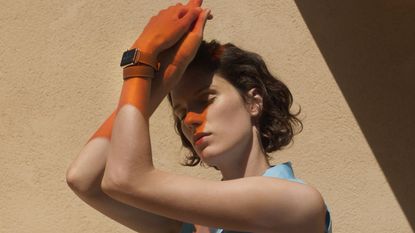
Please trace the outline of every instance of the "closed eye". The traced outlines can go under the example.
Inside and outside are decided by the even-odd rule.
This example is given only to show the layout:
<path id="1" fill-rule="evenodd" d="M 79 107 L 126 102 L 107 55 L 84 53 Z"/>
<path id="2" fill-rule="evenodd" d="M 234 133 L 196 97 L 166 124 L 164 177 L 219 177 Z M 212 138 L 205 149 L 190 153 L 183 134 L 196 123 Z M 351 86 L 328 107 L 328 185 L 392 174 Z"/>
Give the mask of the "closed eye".
<path id="1" fill-rule="evenodd" d="M 210 104 L 214 102 L 214 99 L 217 97 L 212 97 L 208 98 L 208 95 L 204 95 L 207 97 L 199 99 L 196 103 L 197 109 L 200 111 L 204 111 L 206 107 L 210 105 Z M 185 118 L 187 114 L 187 110 L 183 110 L 179 109 L 176 112 L 175 110 L 175 114 L 180 121 L 183 121 Z"/>
<path id="2" fill-rule="evenodd" d="M 214 102 L 214 99 L 217 97 L 209 97 L 207 94 L 206 97 L 201 99 L 198 101 L 196 107 L 197 105 L 196 112 L 200 112 L 200 113 L 204 111 L 205 111 L 205 110 L 208 106 Z"/>
<path id="3" fill-rule="evenodd" d="M 213 86 L 203 88 L 195 92 L 196 94 L 195 94 L 193 99 L 197 105 L 198 106 L 200 105 L 204 107 L 204 105 L 208 105 L 213 102 L 218 92 L 215 88 L 212 87 L 215 85 L 211 85 Z M 181 105 L 175 105 L 177 106 L 173 106 L 173 112 L 176 117 L 180 120 L 184 120 L 186 116 L 187 109 L 182 107 Z M 192 102 L 192 101 L 188 102 L 191 106 Z"/>

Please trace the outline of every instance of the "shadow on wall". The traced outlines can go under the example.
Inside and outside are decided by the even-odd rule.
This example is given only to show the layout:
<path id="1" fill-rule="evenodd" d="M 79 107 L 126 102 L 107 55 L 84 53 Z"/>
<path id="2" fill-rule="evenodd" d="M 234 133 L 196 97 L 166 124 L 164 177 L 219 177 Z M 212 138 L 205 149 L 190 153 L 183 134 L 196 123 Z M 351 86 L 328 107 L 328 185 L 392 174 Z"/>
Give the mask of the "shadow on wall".
<path id="1" fill-rule="evenodd" d="M 304 0 L 295 0 L 297 5 L 306 23 L 351 109 L 406 216 L 411 225 L 412 229 L 415 229 L 415 95 L 415 0 L 382 0 L 378 1 L 338 0 L 327 1 L 319 0 L 310 1 Z"/>

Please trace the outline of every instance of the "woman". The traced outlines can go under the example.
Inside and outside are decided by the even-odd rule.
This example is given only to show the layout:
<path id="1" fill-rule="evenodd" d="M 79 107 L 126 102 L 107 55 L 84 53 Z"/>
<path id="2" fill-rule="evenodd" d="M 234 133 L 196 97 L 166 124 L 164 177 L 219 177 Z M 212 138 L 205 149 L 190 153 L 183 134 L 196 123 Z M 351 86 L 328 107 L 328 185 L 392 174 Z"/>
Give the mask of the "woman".
<path id="1" fill-rule="evenodd" d="M 163 10 L 151 19 L 130 50 L 125 53 L 122 61 L 124 81 L 117 108 L 90 139 L 67 171 L 68 184 L 80 198 L 99 211 L 133 230 L 141 232 L 220 232 L 224 229 L 243 232 L 327 232 L 328 210 L 320 193 L 314 188 L 295 178 L 289 162 L 270 167 L 267 153 L 281 148 L 290 142 L 296 125 L 302 125 L 289 111 L 291 95 L 285 85 L 271 76 L 259 56 L 241 50 L 230 44 L 222 46 L 214 42 L 201 44 L 206 21 L 212 18 L 208 9 L 201 9 L 201 0 L 190 0 L 186 5 L 178 4 Z M 202 162 L 219 170 L 223 177 L 222 181 L 204 180 L 162 171 L 153 166 L 148 124 L 149 118 L 162 100 L 167 94 L 174 109 L 176 126 L 184 145 L 192 151 L 186 164 L 192 166 Z M 131 54 L 137 53 L 137 47 L 141 56 L 131 59 Z"/>

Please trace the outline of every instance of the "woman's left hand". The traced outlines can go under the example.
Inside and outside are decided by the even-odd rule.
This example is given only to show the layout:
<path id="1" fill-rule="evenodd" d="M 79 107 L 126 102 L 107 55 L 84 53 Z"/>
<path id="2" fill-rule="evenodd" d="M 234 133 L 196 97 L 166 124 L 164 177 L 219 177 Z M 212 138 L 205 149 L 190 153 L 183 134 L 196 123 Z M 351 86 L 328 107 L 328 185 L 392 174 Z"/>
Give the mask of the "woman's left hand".
<path id="1" fill-rule="evenodd" d="M 154 98 L 152 101 L 158 102 L 177 84 L 185 70 L 195 56 L 203 38 L 203 34 L 206 21 L 213 18 L 208 9 L 201 11 L 194 23 L 184 35 L 175 45 L 160 53 L 159 57 L 160 63 L 160 70 L 156 74 L 157 78 L 153 80 L 152 91 Z M 185 6 L 191 8 L 200 7 L 202 3 L 202 0 L 190 0 Z"/>
<path id="2" fill-rule="evenodd" d="M 198 17 L 187 33 L 172 47 L 165 51 L 160 54 L 160 59 L 161 65 L 172 65 L 178 68 L 185 69 L 190 62 L 192 61 L 196 54 L 201 42 L 203 38 L 203 34 L 205 25 L 207 20 L 214 18 L 210 13 L 210 9 L 205 9 L 200 12 Z M 202 1 L 200 0 L 190 0 L 187 5 L 190 7 L 200 6 Z"/>
<path id="3" fill-rule="evenodd" d="M 199 5 L 198 7 L 195 2 L 200 2 L 200 0 L 190 0 L 188 4 L 185 5 L 178 3 L 160 11 L 159 13 L 151 18 L 140 35 L 133 44 L 132 48 L 139 48 L 143 51 L 149 53 L 157 57 L 159 53 L 173 46 L 178 42 L 194 23 L 202 10 Z"/>

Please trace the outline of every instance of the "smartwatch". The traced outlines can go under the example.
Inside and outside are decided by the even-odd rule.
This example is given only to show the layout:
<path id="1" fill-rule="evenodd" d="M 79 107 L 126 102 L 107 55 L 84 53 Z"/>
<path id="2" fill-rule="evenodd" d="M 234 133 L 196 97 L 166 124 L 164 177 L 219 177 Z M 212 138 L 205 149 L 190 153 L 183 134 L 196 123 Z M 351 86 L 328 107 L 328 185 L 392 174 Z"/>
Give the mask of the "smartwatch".
<path id="1" fill-rule="evenodd" d="M 128 50 L 123 53 L 120 65 L 121 67 L 125 67 L 131 65 L 135 65 L 140 63 L 143 64 L 150 66 L 157 72 L 159 68 L 159 64 L 156 57 L 155 58 L 152 54 L 146 53 L 137 48 L 133 48 L 133 49 Z"/>

